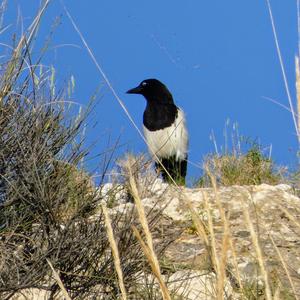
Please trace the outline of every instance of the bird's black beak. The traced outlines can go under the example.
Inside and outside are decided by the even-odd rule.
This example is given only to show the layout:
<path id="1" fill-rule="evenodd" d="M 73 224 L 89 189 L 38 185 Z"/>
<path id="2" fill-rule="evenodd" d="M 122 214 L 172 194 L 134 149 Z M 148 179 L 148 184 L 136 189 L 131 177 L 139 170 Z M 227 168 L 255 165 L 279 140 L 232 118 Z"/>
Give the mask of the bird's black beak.
<path id="1" fill-rule="evenodd" d="M 126 92 L 126 93 L 131 94 L 141 94 L 142 92 L 142 88 L 139 86 L 136 87 L 131 89 Z"/>

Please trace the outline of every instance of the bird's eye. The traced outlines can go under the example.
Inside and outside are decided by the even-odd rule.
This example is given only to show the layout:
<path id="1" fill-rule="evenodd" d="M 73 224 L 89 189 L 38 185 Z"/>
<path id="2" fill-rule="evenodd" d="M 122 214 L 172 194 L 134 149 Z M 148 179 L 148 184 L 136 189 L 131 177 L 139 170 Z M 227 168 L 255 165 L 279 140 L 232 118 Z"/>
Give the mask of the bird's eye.
<path id="1" fill-rule="evenodd" d="M 143 81 L 142 86 L 146 86 L 147 84 L 148 83 L 144 82 Z"/>

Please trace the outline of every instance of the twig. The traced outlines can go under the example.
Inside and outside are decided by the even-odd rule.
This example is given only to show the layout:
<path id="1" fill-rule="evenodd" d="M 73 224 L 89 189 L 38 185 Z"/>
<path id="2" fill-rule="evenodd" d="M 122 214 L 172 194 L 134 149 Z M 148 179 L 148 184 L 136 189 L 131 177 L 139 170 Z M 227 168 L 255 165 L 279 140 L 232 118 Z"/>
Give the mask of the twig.
<path id="1" fill-rule="evenodd" d="M 46 259 L 46 260 L 50 267 L 53 273 L 54 278 L 59 286 L 61 290 L 64 295 L 64 297 L 68 300 L 72 300 L 64 286 L 61 280 L 59 275 L 54 268 L 51 262 L 49 261 L 51 260 Z"/>

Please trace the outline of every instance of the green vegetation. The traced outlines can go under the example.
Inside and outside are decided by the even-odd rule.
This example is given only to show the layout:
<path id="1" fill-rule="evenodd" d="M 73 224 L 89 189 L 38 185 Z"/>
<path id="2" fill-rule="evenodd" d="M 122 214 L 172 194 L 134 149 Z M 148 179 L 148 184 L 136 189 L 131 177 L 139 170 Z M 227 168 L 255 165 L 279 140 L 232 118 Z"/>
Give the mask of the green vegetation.
<path id="1" fill-rule="evenodd" d="M 215 154 L 206 157 L 204 164 L 204 175 L 199 180 L 197 184 L 198 186 L 203 187 L 211 186 L 210 179 L 211 176 L 215 177 L 218 184 L 222 186 L 241 185 L 256 185 L 264 183 L 269 184 L 278 184 L 282 179 L 279 172 L 275 170 L 274 164 L 271 159 L 265 156 L 258 145 L 254 145 L 245 154 L 241 153 L 229 153 L 222 155 Z"/>
<path id="2" fill-rule="evenodd" d="M 47 292 L 50 300 L 62 295 L 67 299 L 126 299 L 124 292 L 131 299 L 169 299 L 172 294 L 164 280 L 173 272 L 184 269 L 186 265 L 177 265 L 165 258 L 165 249 L 179 236 L 165 219 L 159 224 L 163 209 L 155 212 L 155 206 L 145 213 L 139 186 L 140 180 L 148 176 L 148 164 L 143 157 L 133 158 L 128 156 L 125 161 L 119 163 L 119 186 L 113 187 L 103 196 L 100 189 L 96 188 L 83 163 L 88 153 L 81 138 L 83 125 L 92 106 L 75 115 L 66 99 L 71 90 L 70 86 L 59 95 L 55 95 L 54 72 L 36 72 L 42 60 L 42 54 L 34 63 L 31 56 L 32 44 L 41 19 L 37 17 L 28 31 L 17 41 L 6 64 L 2 66 L 0 78 L 0 272 L 0 299 L 11 299 L 18 294 L 33 288 Z M 225 299 L 225 284 L 229 278 L 236 283 L 235 291 L 243 299 L 272 299 L 265 295 L 281 293 L 278 299 L 294 299 L 296 294 L 281 287 L 277 288 L 277 276 L 271 286 L 258 285 L 258 281 L 242 285 L 238 268 L 230 267 L 227 261 L 229 252 L 233 253 L 234 245 L 230 230 L 230 218 L 221 203 L 213 210 L 206 198 L 199 212 L 186 200 L 186 209 L 191 215 L 190 227 L 180 224 L 182 230 L 191 235 L 197 235 L 196 242 L 201 242 L 206 252 L 200 267 L 213 274 L 215 291 L 218 299 Z M 219 186 L 273 184 L 281 183 L 282 177 L 272 161 L 256 143 L 252 143 L 245 152 L 241 150 L 241 141 L 235 139 L 233 150 L 207 156 L 204 163 L 204 173 L 197 184 L 201 187 L 213 186 L 215 196 Z M 254 230 L 254 225 L 245 208 L 245 232 L 252 235 L 252 246 L 260 253 L 259 235 Z M 122 186 L 125 190 L 128 207 L 133 209 L 129 212 L 120 211 L 106 212 L 119 204 L 117 197 Z M 257 273 L 267 274 L 262 255 L 256 255 L 260 268 Z M 184 189 L 180 189 L 180 201 L 185 201 Z M 222 245 L 217 244 L 216 233 L 222 236 Z M 217 225 L 215 213 L 222 218 Z M 29 68 L 24 68 L 25 62 L 30 62 Z M 284 260 L 276 261 L 284 266 Z M 296 228 L 300 224 L 295 220 Z M 176 294 L 177 299 L 184 298 Z M 155 178 L 148 180 L 153 183 Z M 293 279 L 289 281 L 292 287 Z"/>

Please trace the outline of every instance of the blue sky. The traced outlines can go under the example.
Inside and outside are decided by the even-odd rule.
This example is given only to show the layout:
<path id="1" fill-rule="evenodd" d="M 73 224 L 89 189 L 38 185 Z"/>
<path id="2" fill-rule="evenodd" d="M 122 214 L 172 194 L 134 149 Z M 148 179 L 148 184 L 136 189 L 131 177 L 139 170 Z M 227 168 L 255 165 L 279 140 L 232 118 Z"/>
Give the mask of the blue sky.
<path id="1" fill-rule="evenodd" d="M 268 101 L 262 97 L 273 98 L 287 106 L 288 103 L 276 50 L 266 1 L 242 1 L 238 0 L 222 1 L 205 1 L 193 0 L 185 1 L 163 0 L 143 1 L 139 0 L 123 1 L 111 0 L 107 1 L 83 0 L 69 1 L 65 0 L 65 4 L 113 86 L 140 128 L 145 102 L 142 97 L 124 94 L 127 89 L 134 87 L 145 78 L 158 78 L 170 88 L 176 102 L 186 113 L 190 135 L 190 162 L 200 163 L 205 155 L 214 151 L 214 146 L 210 138 L 212 130 L 219 146 L 224 145 L 224 128 L 227 119 L 238 124 L 240 134 L 258 140 L 266 147 L 272 144 L 272 156 L 277 164 L 292 166 L 296 164 L 298 145 L 290 113 L 277 105 Z M 101 86 L 99 102 L 91 117 L 90 126 L 87 131 L 88 142 L 96 142 L 92 154 L 102 153 L 107 146 L 109 138 L 111 144 L 121 135 L 120 142 L 123 146 L 118 149 L 116 155 L 120 155 L 128 150 L 135 153 L 146 152 L 146 147 L 107 87 L 66 15 L 60 1 L 52 0 L 41 26 L 36 51 L 46 38 L 56 18 L 60 18 L 60 25 L 55 29 L 50 48 L 43 63 L 55 66 L 57 87 L 62 87 L 67 79 L 73 74 L 76 83 L 75 92 L 71 99 L 81 104 L 86 104 L 97 88 Z M 295 100 L 294 57 L 297 51 L 297 20 L 296 1 L 271 0 L 275 20 L 280 44 L 292 95 Z M 21 19 L 25 28 L 32 20 L 38 7 L 38 1 L 28 0 L 9 0 L 3 24 L 13 24 L 2 37 L 2 42 L 7 41 L 8 32 L 21 31 Z M 191 179 L 200 175 L 200 170 L 190 164 L 188 174 Z M 66 44 L 72 44 L 77 46 L 62 46 Z M 18 14 L 23 18 L 15 19 Z"/>

